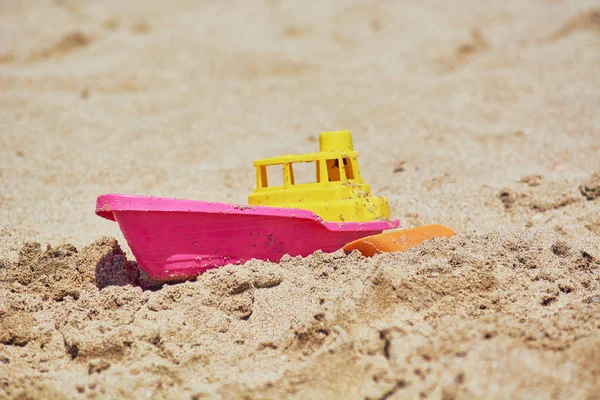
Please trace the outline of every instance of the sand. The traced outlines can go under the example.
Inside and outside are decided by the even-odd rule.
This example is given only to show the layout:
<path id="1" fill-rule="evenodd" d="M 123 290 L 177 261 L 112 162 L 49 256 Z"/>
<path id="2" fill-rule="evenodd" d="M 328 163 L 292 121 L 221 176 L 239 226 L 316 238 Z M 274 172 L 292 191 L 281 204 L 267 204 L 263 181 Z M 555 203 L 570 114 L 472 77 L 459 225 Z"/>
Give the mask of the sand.
<path id="1" fill-rule="evenodd" d="M 357 2 L 144 2 L 143 6 L 115 1 L 61 2 L 3 1 L 0 6 L 0 398 L 341 398 L 386 399 L 419 398 L 598 398 L 600 390 L 600 26 L 598 2 Z M 460 232 L 455 238 L 434 240 L 405 252 L 367 258 L 342 252 L 225 267 L 205 273 L 195 281 L 145 291 L 139 287 L 136 264 L 116 224 L 94 216 L 95 197 L 103 193 L 127 193 L 243 203 L 254 184 L 251 164 L 255 158 L 316 150 L 318 131 L 351 129 L 363 173 L 375 194 L 388 196 L 394 217 L 407 227 L 440 222 Z"/>

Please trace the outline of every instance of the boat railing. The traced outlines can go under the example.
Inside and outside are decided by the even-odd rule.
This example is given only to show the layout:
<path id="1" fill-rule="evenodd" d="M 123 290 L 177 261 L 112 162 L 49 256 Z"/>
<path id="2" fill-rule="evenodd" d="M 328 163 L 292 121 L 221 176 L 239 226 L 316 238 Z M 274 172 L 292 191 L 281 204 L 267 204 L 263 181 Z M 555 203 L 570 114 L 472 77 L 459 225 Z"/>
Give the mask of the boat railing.
<path id="1" fill-rule="evenodd" d="M 357 155 L 351 154 L 330 154 L 326 155 L 316 154 L 311 154 L 307 155 L 298 155 L 271 159 L 259 160 L 255 162 L 256 172 L 256 190 L 266 189 L 289 188 L 293 186 L 338 184 L 347 182 L 356 183 L 363 183 L 358 165 Z M 296 178 L 294 172 L 294 166 L 301 163 L 315 163 L 315 179 L 310 182 L 302 182 L 296 183 Z M 269 185 L 268 170 L 274 167 L 282 167 L 282 185 Z"/>

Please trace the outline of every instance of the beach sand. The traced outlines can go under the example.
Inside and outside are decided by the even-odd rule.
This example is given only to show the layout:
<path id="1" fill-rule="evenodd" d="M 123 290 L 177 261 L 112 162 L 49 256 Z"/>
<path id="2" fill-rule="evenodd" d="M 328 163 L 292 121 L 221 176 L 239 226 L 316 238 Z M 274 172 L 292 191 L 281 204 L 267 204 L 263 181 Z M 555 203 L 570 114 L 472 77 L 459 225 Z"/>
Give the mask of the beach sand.
<path id="1" fill-rule="evenodd" d="M 417 398 L 598 398 L 600 386 L 600 9 L 595 1 L 485 2 L 231 2 L 149 1 L 139 4 L 113 1 L 91 2 L 61 1 L 3 1 L 0 5 L 0 398 L 337 398 L 386 399 Z M 388 196 L 393 215 L 405 228 L 439 222 L 460 232 L 454 238 L 433 240 L 402 253 L 374 256 L 315 253 L 305 259 L 286 257 L 279 263 L 255 262 L 210 271 L 191 282 L 144 291 L 136 285 L 136 264 L 116 224 L 94 216 L 95 198 L 102 193 L 123 193 L 243 203 L 254 184 L 253 159 L 317 150 L 319 131 L 351 129 L 364 176 L 375 194 Z"/>

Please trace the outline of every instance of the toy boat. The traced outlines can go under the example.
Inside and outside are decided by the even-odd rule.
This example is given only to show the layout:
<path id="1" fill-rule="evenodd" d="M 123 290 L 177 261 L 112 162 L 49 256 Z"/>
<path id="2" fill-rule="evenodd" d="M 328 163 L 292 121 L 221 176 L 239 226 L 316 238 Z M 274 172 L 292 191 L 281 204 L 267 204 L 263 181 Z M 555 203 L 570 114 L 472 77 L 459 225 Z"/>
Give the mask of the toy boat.
<path id="1" fill-rule="evenodd" d="M 324 132 L 320 136 L 320 152 L 277 157 L 255 161 L 256 175 L 256 187 L 249 196 L 247 205 L 139 196 L 111 194 L 99 196 L 97 200 L 96 215 L 117 222 L 137 262 L 146 281 L 171 281 L 189 279 L 210 269 L 228 264 L 242 263 L 254 259 L 278 262 L 283 255 L 306 256 L 318 250 L 325 252 L 335 252 L 349 242 L 399 226 L 398 220 L 390 220 L 387 198 L 371 196 L 370 187 L 362 180 L 358 164 L 358 153 L 354 151 L 350 131 Z M 299 163 L 312 163 L 315 169 L 314 182 L 296 183 L 293 167 Z M 280 185 L 270 186 L 266 169 L 279 168 L 284 180 Z"/>

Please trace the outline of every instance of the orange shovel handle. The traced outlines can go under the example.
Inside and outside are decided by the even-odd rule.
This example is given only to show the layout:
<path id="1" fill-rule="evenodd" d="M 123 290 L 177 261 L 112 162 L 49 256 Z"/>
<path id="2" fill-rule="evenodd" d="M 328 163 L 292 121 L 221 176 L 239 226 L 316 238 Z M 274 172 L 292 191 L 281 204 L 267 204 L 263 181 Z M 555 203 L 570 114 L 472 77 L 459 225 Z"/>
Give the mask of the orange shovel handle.
<path id="1" fill-rule="evenodd" d="M 382 252 L 399 252 L 418 245 L 427 240 L 432 238 L 451 237 L 457 233 L 450 228 L 440 225 L 435 224 L 385 233 L 362 238 L 346 244 L 343 248 L 347 255 L 354 250 L 359 250 L 364 256 L 369 257 Z"/>

